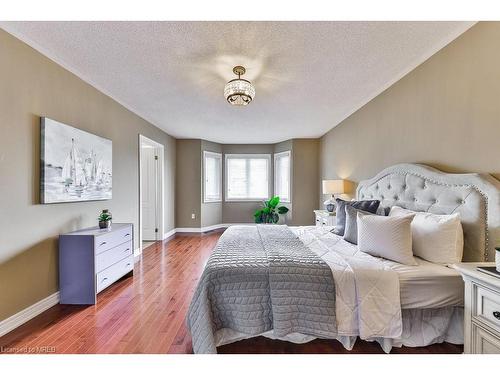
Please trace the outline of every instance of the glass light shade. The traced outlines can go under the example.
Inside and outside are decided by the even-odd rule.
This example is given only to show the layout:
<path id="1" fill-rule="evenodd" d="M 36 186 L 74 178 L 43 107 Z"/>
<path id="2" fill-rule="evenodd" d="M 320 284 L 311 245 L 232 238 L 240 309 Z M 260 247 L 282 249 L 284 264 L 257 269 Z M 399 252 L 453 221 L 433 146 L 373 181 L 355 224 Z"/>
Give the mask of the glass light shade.
<path id="1" fill-rule="evenodd" d="M 224 95 L 227 101 L 232 105 L 242 106 L 247 105 L 252 101 L 255 96 L 255 89 L 253 85 L 249 81 L 242 79 L 235 79 L 228 82 L 225 86 L 224 91 Z"/>

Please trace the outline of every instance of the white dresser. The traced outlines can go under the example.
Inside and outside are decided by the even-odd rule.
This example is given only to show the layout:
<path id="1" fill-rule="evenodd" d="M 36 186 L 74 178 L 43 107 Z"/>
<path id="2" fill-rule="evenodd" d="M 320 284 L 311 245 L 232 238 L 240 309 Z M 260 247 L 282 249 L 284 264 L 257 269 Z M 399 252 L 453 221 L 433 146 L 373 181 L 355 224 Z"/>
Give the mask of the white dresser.
<path id="1" fill-rule="evenodd" d="M 461 263 L 453 266 L 461 273 L 465 283 L 464 308 L 464 352 L 468 354 L 500 354 L 500 279 L 477 270 L 477 266 L 494 266 L 494 263 Z"/>
<path id="2" fill-rule="evenodd" d="M 315 222 L 316 226 L 335 226 L 336 224 L 336 213 L 334 212 L 330 212 L 326 210 L 314 210 L 315 216 Z"/>
<path id="3" fill-rule="evenodd" d="M 134 263 L 133 248 L 133 225 L 126 223 L 113 223 L 110 229 L 101 229 L 97 227 L 80 230 L 60 235 L 59 240 L 59 276 L 60 304 L 95 304 L 97 294 L 125 275 L 133 272 Z"/>

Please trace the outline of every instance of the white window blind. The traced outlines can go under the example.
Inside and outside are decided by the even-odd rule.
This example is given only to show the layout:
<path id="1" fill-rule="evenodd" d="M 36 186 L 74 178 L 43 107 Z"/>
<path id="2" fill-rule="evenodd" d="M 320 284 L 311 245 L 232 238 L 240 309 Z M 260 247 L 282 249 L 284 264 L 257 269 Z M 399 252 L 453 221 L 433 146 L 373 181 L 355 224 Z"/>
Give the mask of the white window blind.
<path id="1" fill-rule="evenodd" d="M 218 202 L 222 200 L 222 155 L 219 153 L 204 151 L 203 156 L 204 154 L 204 202 Z"/>
<path id="2" fill-rule="evenodd" d="M 269 182 L 271 158 L 270 154 L 226 154 L 226 201 L 237 200 L 260 200 L 269 198 Z"/>
<path id="3" fill-rule="evenodd" d="M 274 183 L 275 195 L 279 196 L 282 202 L 291 202 L 291 190 L 290 186 L 291 176 L 291 151 L 286 151 L 284 152 L 276 153 L 274 156 Z"/>

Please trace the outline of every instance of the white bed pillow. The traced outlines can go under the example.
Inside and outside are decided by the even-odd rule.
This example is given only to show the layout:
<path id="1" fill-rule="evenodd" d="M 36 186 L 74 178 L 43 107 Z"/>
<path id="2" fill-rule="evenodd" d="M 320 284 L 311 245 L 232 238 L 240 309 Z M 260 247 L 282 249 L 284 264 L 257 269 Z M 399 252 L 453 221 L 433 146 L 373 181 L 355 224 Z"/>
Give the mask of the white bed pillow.
<path id="1" fill-rule="evenodd" d="M 447 215 L 441 215 L 425 212 L 416 212 L 396 206 L 392 206 L 389 216 L 397 217 L 411 213 L 415 214 L 411 227 L 412 231 L 413 251 L 414 255 L 418 256 L 426 260 L 434 263 L 449 264 L 461 262 L 463 254 L 463 248 L 464 244 L 462 227 L 459 213 Z"/>
<path id="2" fill-rule="evenodd" d="M 391 216 L 368 215 L 358 212 L 357 215 L 358 241 L 358 249 L 366 253 L 408 265 L 418 265 L 413 257 L 411 225 L 414 215 L 412 214 L 404 216 Z"/>

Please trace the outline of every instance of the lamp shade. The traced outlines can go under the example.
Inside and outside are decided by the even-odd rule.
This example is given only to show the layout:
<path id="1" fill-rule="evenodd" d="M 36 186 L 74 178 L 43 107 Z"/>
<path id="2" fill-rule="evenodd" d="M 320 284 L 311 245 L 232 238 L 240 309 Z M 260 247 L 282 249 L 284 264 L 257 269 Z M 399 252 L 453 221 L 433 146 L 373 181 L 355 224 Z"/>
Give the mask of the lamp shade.
<path id="1" fill-rule="evenodd" d="M 341 180 L 323 180 L 322 183 L 322 188 L 323 194 L 343 194 L 347 192 L 347 180 L 343 180 L 339 179 Z"/>

